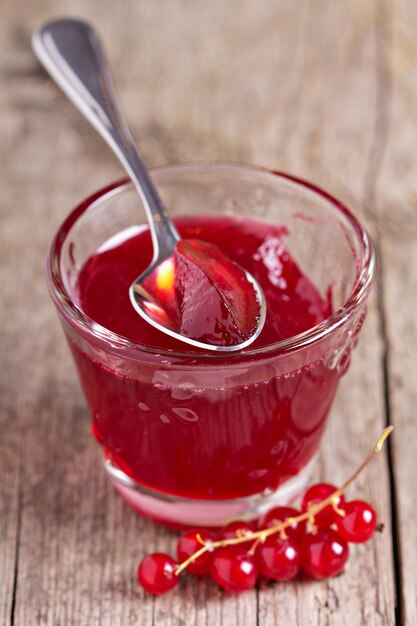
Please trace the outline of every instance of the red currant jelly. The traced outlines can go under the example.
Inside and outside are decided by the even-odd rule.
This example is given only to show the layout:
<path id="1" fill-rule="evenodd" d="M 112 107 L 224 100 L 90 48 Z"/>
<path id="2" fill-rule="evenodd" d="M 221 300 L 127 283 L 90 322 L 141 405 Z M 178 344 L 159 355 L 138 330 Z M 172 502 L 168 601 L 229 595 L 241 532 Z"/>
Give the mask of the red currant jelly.
<path id="1" fill-rule="evenodd" d="M 243 269 L 233 262 L 215 245 L 202 241 L 191 239 L 181 239 L 177 244 L 175 254 L 175 300 L 180 322 L 180 333 L 186 336 L 210 344 L 228 346 L 241 344 L 255 333 L 260 313 L 259 305 L 253 287 L 249 282 Z"/>
<path id="2" fill-rule="evenodd" d="M 285 228 L 256 220 L 219 216 L 180 217 L 176 222 L 182 237 L 217 245 L 224 254 L 249 272 L 261 284 L 267 303 L 267 319 L 260 335 L 247 351 L 231 356 L 202 354 L 201 350 L 187 346 L 150 326 L 133 310 L 128 293 L 130 284 L 149 264 L 152 258 L 152 243 L 147 227 L 126 231 L 99 248 L 85 263 L 78 275 L 77 306 L 99 325 L 139 345 L 141 359 L 137 360 L 108 355 L 100 360 L 69 338 L 93 419 L 93 431 L 112 463 L 140 485 L 158 492 L 196 499 L 219 500 L 239 497 L 274 490 L 300 472 L 316 453 L 340 375 L 327 364 L 320 349 L 303 364 L 297 356 L 268 362 L 259 349 L 299 334 L 317 325 L 331 314 L 330 298 L 322 296 L 292 258 L 285 245 Z M 193 296 L 187 285 L 187 298 Z M 154 364 L 159 350 L 158 367 Z"/>

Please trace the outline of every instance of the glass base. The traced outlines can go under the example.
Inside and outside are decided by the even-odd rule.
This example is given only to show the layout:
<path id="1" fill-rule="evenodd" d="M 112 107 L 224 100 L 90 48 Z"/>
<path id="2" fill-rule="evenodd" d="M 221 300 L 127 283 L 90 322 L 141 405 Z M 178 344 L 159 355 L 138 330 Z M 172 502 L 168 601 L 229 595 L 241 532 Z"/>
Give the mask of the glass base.
<path id="1" fill-rule="evenodd" d="M 279 506 L 292 504 L 306 487 L 317 460 L 317 453 L 298 474 L 274 491 L 267 490 L 259 494 L 226 500 L 200 500 L 173 496 L 148 489 L 140 485 L 119 469 L 113 465 L 110 459 L 106 459 L 104 465 L 109 478 L 122 496 L 133 509 L 157 522 L 177 528 L 198 527 L 220 527 L 236 520 L 244 520 L 248 521 L 260 518 L 270 509 Z"/>

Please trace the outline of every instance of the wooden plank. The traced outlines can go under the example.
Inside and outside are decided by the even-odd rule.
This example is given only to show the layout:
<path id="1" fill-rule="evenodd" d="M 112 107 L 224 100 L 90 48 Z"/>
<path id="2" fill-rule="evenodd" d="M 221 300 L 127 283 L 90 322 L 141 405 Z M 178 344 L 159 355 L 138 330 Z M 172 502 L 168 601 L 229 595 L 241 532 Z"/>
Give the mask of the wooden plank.
<path id="1" fill-rule="evenodd" d="M 8 624 L 13 610 L 15 589 L 17 574 L 15 567 L 17 562 L 21 507 L 20 496 L 20 479 L 19 444 L 20 430 L 17 423 L 18 415 L 14 409 L 15 401 L 14 394 L 11 389 L 10 379 L 7 375 L 2 378 L 0 389 L 1 402 L 0 419 L 0 475 L 1 479 L 0 502 L 0 624 Z M 10 355 L 13 351 L 13 345 L 6 341 L 4 334 L 0 340 L 1 355 Z M 0 262 L 3 268 L 4 255 L 0 251 Z M 12 366 L 7 356 L 7 368 Z M 0 280 L 2 286 L 7 281 Z"/>
<path id="2" fill-rule="evenodd" d="M 417 6 L 411 1 L 388 2 L 389 28 L 385 31 L 383 74 L 388 94 L 387 129 L 382 170 L 378 179 L 377 195 L 379 232 L 383 256 L 382 273 L 387 347 L 386 363 L 389 388 L 388 402 L 391 418 L 397 429 L 392 442 L 392 455 L 396 502 L 396 529 L 398 545 L 399 618 L 402 625 L 411 626 L 417 623 L 417 593 L 414 582 L 417 565 L 417 496 L 415 486 L 417 471 L 416 445 L 417 425 L 415 414 L 417 403 L 417 360 L 416 356 L 417 338 L 417 275 L 415 269 L 417 254 L 417 158 L 415 149 L 417 138 L 416 120 L 417 76 L 416 66 L 417 46 L 414 27 L 417 22 Z"/>
<path id="3" fill-rule="evenodd" d="M 374 501 L 387 528 L 372 544 L 358 548 L 344 576 L 328 582 L 274 586 L 235 597 L 224 596 L 208 583 L 185 578 L 178 591 L 156 600 L 145 595 L 133 579 L 136 565 L 143 553 L 157 549 L 173 551 L 176 535 L 139 518 L 124 505 L 106 483 L 94 443 L 90 440 L 85 406 L 67 350 L 42 284 L 43 254 L 49 235 L 69 208 L 88 193 L 120 174 L 120 169 L 93 133 L 39 69 L 28 47 L 30 31 L 53 14 L 73 14 L 94 20 L 105 37 L 124 107 L 149 164 L 209 158 L 243 160 L 288 170 L 323 184 L 363 214 L 362 201 L 376 168 L 374 152 L 379 88 L 377 2 L 328 3 L 299 0 L 296 8 L 291 3 L 215 2 L 127 2 L 123 4 L 63 0 L 26 3 L 21 1 L 0 6 L 3 60 L 0 106 L 5 118 L 6 140 L 1 142 L 3 206 L 2 255 L 19 277 L 19 291 L 9 279 L 11 310 L 5 332 L 15 350 L 6 381 L 9 388 L 7 445 L 12 447 L 11 481 L 6 540 L 0 544 L 12 566 L 17 542 L 20 546 L 13 624 L 129 625 L 248 624 L 394 624 L 394 602 L 387 467 L 382 456 L 359 482 L 353 493 Z M 384 423 L 382 344 L 375 298 L 352 367 L 343 383 L 324 443 L 319 475 L 342 482 L 377 437 Z M 14 570 L 11 566 L 0 602 L 0 614 L 5 624 L 10 624 Z M 21 535 L 17 531 L 19 487 L 22 495 Z M 32 305 L 29 315 L 24 306 L 24 296 L 31 293 Z M 22 460 L 19 476 L 17 454 Z"/>

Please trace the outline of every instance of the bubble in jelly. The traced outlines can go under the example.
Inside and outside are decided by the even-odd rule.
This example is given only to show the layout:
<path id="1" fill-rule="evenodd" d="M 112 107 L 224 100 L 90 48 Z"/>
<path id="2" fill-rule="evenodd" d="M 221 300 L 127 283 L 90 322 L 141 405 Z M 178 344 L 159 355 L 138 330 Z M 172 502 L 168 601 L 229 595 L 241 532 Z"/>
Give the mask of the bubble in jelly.
<path id="1" fill-rule="evenodd" d="M 188 423 L 193 423 L 197 421 L 198 421 L 198 415 L 192 409 L 183 407 L 172 408 L 172 412 L 176 414 L 180 419 Z"/>
<path id="2" fill-rule="evenodd" d="M 256 479 L 261 478 L 268 474 L 269 470 L 267 469 L 258 469 L 250 472 L 249 475 L 252 478 Z"/>
<path id="3" fill-rule="evenodd" d="M 140 410 L 145 411 L 145 412 L 150 410 L 150 409 L 145 403 L 141 402 L 139 402 L 138 405 L 137 405 Z"/>
<path id="4" fill-rule="evenodd" d="M 173 399 L 180 400 L 186 400 L 190 399 L 193 395 L 195 390 L 193 383 L 184 383 L 177 387 L 171 390 L 171 395 Z"/>

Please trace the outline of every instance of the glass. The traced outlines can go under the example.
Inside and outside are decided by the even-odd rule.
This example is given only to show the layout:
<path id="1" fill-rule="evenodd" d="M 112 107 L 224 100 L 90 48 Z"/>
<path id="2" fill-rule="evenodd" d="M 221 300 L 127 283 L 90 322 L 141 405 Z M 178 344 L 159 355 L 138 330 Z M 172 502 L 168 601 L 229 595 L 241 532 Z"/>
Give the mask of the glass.
<path id="1" fill-rule="evenodd" d="M 273 506 L 293 500 L 305 486 L 317 456 L 318 447 L 340 378 L 347 370 L 365 314 L 365 304 L 374 278 L 375 254 L 369 235 L 347 208 L 322 190 L 296 178 L 252 166 L 222 163 L 197 163 L 158 168 L 150 172 L 171 215 L 223 214 L 254 218 L 287 227 L 286 245 L 293 259 L 324 296 L 331 287 L 334 313 L 315 327 L 296 336 L 265 347 L 225 355 L 197 352 L 161 350 L 129 341 L 94 322 L 77 307 L 77 276 L 85 261 L 103 244 L 120 232 L 146 222 L 144 210 L 132 185 L 124 179 L 98 192 L 79 205 L 60 226 L 50 246 L 47 261 L 47 281 L 76 364 L 91 413 L 93 433 L 103 446 L 106 472 L 118 490 L 135 509 L 156 520 L 176 526 L 193 525 L 218 526 L 237 518 L 254 519 Z"/>

